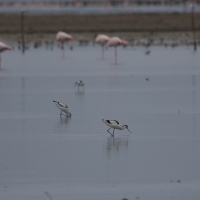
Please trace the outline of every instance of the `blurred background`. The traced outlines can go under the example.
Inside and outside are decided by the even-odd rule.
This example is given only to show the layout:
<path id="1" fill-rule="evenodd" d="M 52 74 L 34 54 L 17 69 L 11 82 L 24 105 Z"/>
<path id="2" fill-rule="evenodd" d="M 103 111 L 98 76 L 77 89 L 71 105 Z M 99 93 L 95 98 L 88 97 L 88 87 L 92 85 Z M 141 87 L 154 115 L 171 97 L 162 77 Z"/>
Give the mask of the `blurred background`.
<path id="1" fill-rule="evenodd" d="M 106 33 L 121 32 L 125 33 L 148 32 L 152 33 L 159 32 L 181 31 L 190 33 L 193 29 L 192 20 L 194 19 L 195 30 L 199 32 L 200 26 L 200 1 L 174 0 L 115 0 L 110 1 L 88 0 L 57 0 L 59 1 L 47 0 L 42 1 L 36 0 L 0 0 L 0 34 L 9 34 L 20 33 L 22 29 L 21 27 L 23 22 L 23 30 L 26 34 L 41 33 L 55 33 L 60 30 L 68 32 L 79 33 L 93 33 L 97 34 L 101 32 Z M 127 36 L 126 39 L 130 40 L 131 38 Z M 22 23 L 22 13 L 24 18 Z"/>
<path id="2" fill-rule="evenodd" d="M 0 0 L 0 136 L 0 200 L 67 200 L 135 200 L 199 200 L 200 194 L 200 123 L 200 55 L 199 51 L 200 39 L 200 0 L 195 1 L 179 0 L 112 0 L 108 1 L 92 0 Z M 123 124 L 127 124 L 132 133 L 125 130 L 116 130 L 113 138 L 107 131 L 108 127 L 103 123 L 101 119 L 117 120 Z M 54 104 L 53 99 L 67 105 L 73 117 L 60 116 L 60 112 Z M 100 34 L 106 34 L 109 39 L 104 43 L 97 42 L 96 37 Z M 85 82 L 84 88 L 73 87 L 78 80 Z M 113 36 L 117 36 L 117 45 L 110 45 L 113 40 Z M 67 41 L 59 39 L 59 35 L 68 37 Z M 71 35 L 66 35 L 58 31 L 63 31 Z"/>

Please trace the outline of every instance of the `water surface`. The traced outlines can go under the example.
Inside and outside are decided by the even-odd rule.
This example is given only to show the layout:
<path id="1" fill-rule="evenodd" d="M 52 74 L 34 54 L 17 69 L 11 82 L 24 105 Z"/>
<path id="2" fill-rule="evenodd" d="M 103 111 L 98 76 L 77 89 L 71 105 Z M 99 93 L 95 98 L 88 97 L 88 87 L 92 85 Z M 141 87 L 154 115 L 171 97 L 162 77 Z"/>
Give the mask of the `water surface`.
<path id="1" fill-rule="evenodd" d="M 43 192 L 47 192 L 55 200 L 62 200 L 67 199 L 80 200 L 107 199 L 114 200 L 123 198 L 153 200 L 158 199 L 195 200 L 199 199 L 200 175 L 200 161 L 199 157 L 200 149 L 199 125 L 200 115 L 200 71 L 199 67 L 200 59 L 199 51 L 194 53 L 192 47 L 179 47 L 175 48 L 151 47 L 151 55 L 145 55 L 146 48 L 142 47 L 136 47 L 118 48 L 118 64 L 114 65 L 114 52 L 112 48 L 106 50 L 105 59 L 101 59 L 101 47 L 91 45 L 82 47 L 75 45 L 71 52 L 68 45 L 65 54 L 65 59 L 61 58 L 61 50 L 56 47 L 51 51 L 44 48 L 35 49 L 31 48 L 23 54 L 16 49 L 2 54 L 2 65 L 0 73 L 0 161 L 0 198 L 6 200 L 42 200 L 50 198 Z M 115 119 L 128 126 L 133 133 L 131 134 L 126 130 L 120 131 L 116 130 L 114 138 L 109 135 L 106 125 L 100 120 L 104 119 Z M 53 103 L 53 99 L 67 104 L 72 114 L 72 118 L 59 117 L 59 111 Z M 74 87 L 74 82 L 81 79 L 85 82 L 84 90 Z"/>

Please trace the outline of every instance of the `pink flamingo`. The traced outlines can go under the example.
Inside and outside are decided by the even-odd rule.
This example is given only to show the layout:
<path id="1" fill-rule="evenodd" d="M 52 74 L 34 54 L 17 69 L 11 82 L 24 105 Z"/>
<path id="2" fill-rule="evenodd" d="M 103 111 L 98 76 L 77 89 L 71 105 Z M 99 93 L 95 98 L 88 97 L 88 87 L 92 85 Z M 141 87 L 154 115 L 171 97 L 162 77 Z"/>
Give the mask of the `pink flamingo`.
<path id="1" fill-rule="evenodd" d="M 2 42 L 0 40 L 0 69 L 1 67 L 1 52 L 8 50 L 11 50 L 11 48 Z"/>
<path id="2" fill-rule="evenodd" d="M 96 37 L 95 42 L 101 45 L 102 47 L 102 59 L 104 59 L 104 47 L 106 43 L 107 43 L 110 38 L 111 37 L 107 37 L 109 36 L 102 34 L 100 34 Z"/>
<path id="3" fill-rule="evenodd" d="M 74 37 L 64 32 L 60 31 L 59 31 L 56 36 L 56 40 L 61 42 L 62 48 L 62 58 L 64 58 L 64 42 L 67 41 L 75 39 L 73 38 Z"/>
<path id="4" fill-rule="evenodd" d="M 125 46 L 129 43 L 127 41 L 123 40 L 118 37 L 113 37 L 109 39 L 107 44 L 108 44 L 109 47 L 114 47 L 115 49 L 115 64 L 117 64 L 117 46 L 121 45 Z"/>

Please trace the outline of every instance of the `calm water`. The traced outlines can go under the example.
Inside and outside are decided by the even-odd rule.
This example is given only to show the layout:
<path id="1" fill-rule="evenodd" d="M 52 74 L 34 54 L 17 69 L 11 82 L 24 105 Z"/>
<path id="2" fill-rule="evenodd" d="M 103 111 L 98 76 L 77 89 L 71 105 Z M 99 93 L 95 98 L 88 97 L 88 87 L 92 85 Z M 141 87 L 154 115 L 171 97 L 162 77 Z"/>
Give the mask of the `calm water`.
<path id="1" fill-rule="evenodd" d="M 84 48 L 74 44 L 74 48 L 71 52 L 68 45 L 65 54 L 65 59 L 61 59 L 61 50 L 56 47 L 52 50 L 46 50 L 45 48 L 31 49 L 23 54 L 16 49 L 2 54 L 2 67 L 0 73 L 0 177 L 0 199 L 7 200 L 38 200 L 51 199 L 43 192 L 47 192 L 55 200 L 107 200 L 120 200 L 124 198 L 146 200 L 166 200 L 170 199 L 181 200 L 199 200 L 200 192 L 200 123 L 200 52 L 193 53 L 192 47 L 165 48 L 161 47 L 150 47 L 151 54 L 147 56 L 145 47 L 136 47 L 118 48 L 118 64 L 114 66 L 114 52 L 112 47 L 105 52 L 105 59 L 101 60 L 101 47 L 89 45 Z M 114 139 L 106 132 L 108 128 L 100 119 L 116 119 L 129 126 L 132 134 L 126 130 L 120 131 L 116 130 Z M 59 117 L 59 111 L 51 100 L 57 100 L 67 104 L 72 114 L 72 118 Z M 85 82 L 85 90 L 74 88 L 74 82 L 81 79 Z"/>

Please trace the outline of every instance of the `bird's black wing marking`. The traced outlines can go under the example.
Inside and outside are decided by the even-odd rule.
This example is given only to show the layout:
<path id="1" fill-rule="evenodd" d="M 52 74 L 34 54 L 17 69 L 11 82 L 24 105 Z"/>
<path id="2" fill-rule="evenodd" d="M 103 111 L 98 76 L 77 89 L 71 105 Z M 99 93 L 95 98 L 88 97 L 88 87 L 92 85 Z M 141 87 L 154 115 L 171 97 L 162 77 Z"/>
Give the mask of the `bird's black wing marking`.
<path id="1" fill-rule="evenodd" d="M 62 103 L 59 103 L 58 101 L 58 103 L 61 107 L 68 108 L 67 105 L 66 105 Z"/>
<path id="2" fill-rule="evenodd" d="M 116 124 L 114 123 L 119 124 L 119 122 L 115 120 L 105 120 L 107 123 L 112 124 Z"/>

